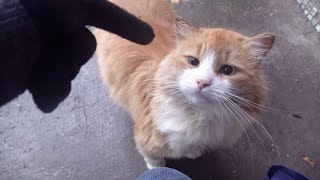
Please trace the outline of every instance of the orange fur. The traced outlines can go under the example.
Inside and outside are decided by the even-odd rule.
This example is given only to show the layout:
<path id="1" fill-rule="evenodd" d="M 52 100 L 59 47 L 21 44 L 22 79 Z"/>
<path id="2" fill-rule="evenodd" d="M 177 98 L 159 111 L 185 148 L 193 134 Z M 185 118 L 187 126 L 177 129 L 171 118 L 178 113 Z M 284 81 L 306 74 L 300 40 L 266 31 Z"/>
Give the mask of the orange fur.
<path id="1" fill-rule="evenodd" d="M 111 1 L 150 24 L 153 28 L 156 35 L 154 41 L 148 45 L 143 46 L 132 43 L 115 35 L 109 33 L 99 29 L 96 30 L 98 63 L 103 80 L 109 88 L 111 96 L 130 113 L 134 121 L 134 137 L 137 145 L 142 154 L 153 159 L 159 159 L 173 156 L 170 148 L 166 140 L 166 134 L 160 132 L 157 128 L 158 109 L 168 98 L 168 91 L 171 91 L 166 86 L 166 82 L 175 80 L 184 70 L 196 68 L 188 64 L 187 57 L 192 56 L 200 59 L 209 49 L 213 49 L 217 57 L 217 64 L 213 70 L 216 75 L 221 78 L 228 78 L 228 81 L 232 82 L 233 86 L 239 89 L 238 95 L 256 103 L 260 104 L 264 102 L 266 95 L 266 84 L 260 66 L 260 61 L 263 55 L 259 56 L 258 48 L 269 49 L 272 47 L 274 35 L 266 34 L 250 38 L 235 32 L 224 29 L 207 29 L 203 28 L 197 29 L 187 24 L 177 16 L 168 3 L 163 0 L 113 0 Z M 238 68 L 235 75 L 228 77 L 222 77 L 220 69 L 223 64 L 231 64 Z M 260 111 L 258 108 L 239 105 L 252 115 L 259 115 Z M 231 127 L 239 129 L 238 124 Z"/>
<path id="2" fill-rule="evenodd" d="M 97 44 L 97 52 L 99 65 L 102 77 L 104 81 L 107 85 L 113 98 L 121 104 L 132 116 L 135 122 L 134 128 L 135 138 L 136 142 L 149 152 L 156 151 L 161 151 L 164 147 L 164 138 L 154 127 L 152 119 L 150 103 L 152 98 L 152 93 L 155 87 L 151 83 L 159 63 L 175 46 L 175 20 L 176 16 L 169 4 L 159 1 L 140 0 L 138 6 L 136 0 L 115 0 L 111 1 L 150 24 L 153 28 L 156 35 L 154 41 L 148 45 L 144 46 L 137 45 L 110 33 L 100 30 L 96 30 Z"/>

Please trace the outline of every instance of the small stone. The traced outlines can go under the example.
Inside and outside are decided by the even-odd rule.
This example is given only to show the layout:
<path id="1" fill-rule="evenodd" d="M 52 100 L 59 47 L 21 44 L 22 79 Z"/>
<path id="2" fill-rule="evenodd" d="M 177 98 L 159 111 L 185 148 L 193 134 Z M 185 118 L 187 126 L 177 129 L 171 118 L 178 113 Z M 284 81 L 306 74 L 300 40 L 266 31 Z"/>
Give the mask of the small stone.
<path id="1" fill-rule="evenodd" d="M 307 16 L 309 21 L 311 21 L 313 18 L 314 17 L 310 14 L 307 15 L 309 16 Z"/>
<path id="2" fill-rule="evenodd" d="M 317 32 L 320 32 L 320 24 L 317 24 L 315 28 L 316 28 Z"/>
<path id="3" fill-rule="evenodd" d="M 302 4 L 307 5 L 309 1 L 310 0 L 302 0 Z"/>
<path id="4" fill-rule="evenodd" d="M 301 9 L 305 9 L 305 5 L 303 4 L 301 4 Z"/>
<path id="5" fill-rule="evenodd" d="M 311 15 L 314 16 L 316 15 L 318 11 L 317 10 L 314 6 L 310 12 Z"/>
<path id="6" fill-rule="evenodd" d="M 75 116 L 75 114 L 71 114 L 71 117 L 74 118 Z"/>
<path id="7" fill-rule="evenodd" d="M 237 170 L 233 170 L 233 173 L 237 173 Z"/>
<path id="8" fill-rule="evenodd" d="M 199 4 L 203 4 L 203 2 L 202 2 Z"/>
<path id="9" fill-rule="evenodd" d="M 274 147 L 274 144 L 271 144 L 271 147 Z"/>
<path id="10" fill-rule="evenodd" d="M 286 157 L 290 157 L 290 155 L 288 154 L 286 154 Z"/>
<path id="11" fill-rule="evenodd" d="M 304 12 L 305 15 L 308 15 L 309 13 L 309 11 L 305 9 Z"/>
<path id="12" fill-rule="evenodd" d="M 300 5 L 302 2 L 302 0 L 297 0 L 297 1 Z"/>

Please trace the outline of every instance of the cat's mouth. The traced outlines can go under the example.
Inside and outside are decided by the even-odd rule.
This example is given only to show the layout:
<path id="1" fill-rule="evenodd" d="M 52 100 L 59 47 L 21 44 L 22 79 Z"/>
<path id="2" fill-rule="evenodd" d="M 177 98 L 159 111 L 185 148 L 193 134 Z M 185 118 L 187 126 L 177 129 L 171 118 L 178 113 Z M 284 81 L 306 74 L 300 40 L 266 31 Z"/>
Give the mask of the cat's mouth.
<path id="1" fill-rule="evenodd" d="M 194 96 L 198 99 L 199 99 L 200 102 L 207 103 L 212 103 L 213 101 L 213 99 L 207 95 L 207 94 L 202 91 L 198 91 L 196 92 L 195 92 Z"/>

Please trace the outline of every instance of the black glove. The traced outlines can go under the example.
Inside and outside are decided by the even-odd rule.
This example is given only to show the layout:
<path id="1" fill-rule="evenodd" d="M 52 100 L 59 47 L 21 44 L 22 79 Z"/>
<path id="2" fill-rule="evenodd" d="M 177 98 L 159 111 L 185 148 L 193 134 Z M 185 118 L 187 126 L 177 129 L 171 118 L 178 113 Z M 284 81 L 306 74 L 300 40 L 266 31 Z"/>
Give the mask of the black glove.
<path id="1" fill-rule="evenodd" d="M 77 32 L 83 30 L 85 25 L 91 25 L 109 31 L 129 40 L 141 44 L 146 44 L 150 43 L 154 36 L 153 32 L 151 27 L 134 16 L 128 13 L 124 10 L 106 0 L 21 0 L 21 2 L 32 19 L 35 25 L 44 38 L 50 42 L 55 41 L 56 38 L 64 36 L 68 37 Z"/>
<path id="2" fill-rule="evenodd" d="M 77 75 L 81 66 L 87 62 L 91 57 L 95 51 L 96 45 L 96 41 L 94 37 L 84 25 L 89 25 L 104 29 L 136 43 L 143 44 L 148 44 L 153 40 L 154 34 L 151 27 L 137 18 L 111 3 L 105 0 L 21 0 L 21 2 L 32 21 L 39 34 L 37 40 L 38 54 L 34 54 L 34 61 L 27 63 L 22 59 L 25 57 L 19 57 L 15 56 L 19 63 L 14 63 L 19 66 L 22 61 L 22 65 L 29 66 L 24 73 L 18 73 L 28 77 L 23 80 L 15 81 L 16 77 L 9 76 L 5 78 L 10 84 L 14 88 L 19 86 L 18 91 L 6 87 L 3 93 L 0 87 L 2 99 L 2 103 L 0 98 L 0 105 L 6 102 L 23 91 L 26 87 L 32 93 L 34 101 L 41 110 L 45 112 L 50 112 L 56 108 L 58 104 L 66 98 L 70 92 L 71 88 L 71 82 Z M 19 85 L 12 85 L 12 83 L 19 82 Z M 8 84 L 2 84 L 0 77 L 0 82 L 3 87 Z M 6 93 L 9 94 L 8 98 L 5 97 Z M 10 72 L 10 68 L 6 68 Z M 4 64 L 9 64 L 4 61 Z M 10 90 L 10 93 L 5 92 Z M 3 56 L 8 58 L 10 56 Z"/>

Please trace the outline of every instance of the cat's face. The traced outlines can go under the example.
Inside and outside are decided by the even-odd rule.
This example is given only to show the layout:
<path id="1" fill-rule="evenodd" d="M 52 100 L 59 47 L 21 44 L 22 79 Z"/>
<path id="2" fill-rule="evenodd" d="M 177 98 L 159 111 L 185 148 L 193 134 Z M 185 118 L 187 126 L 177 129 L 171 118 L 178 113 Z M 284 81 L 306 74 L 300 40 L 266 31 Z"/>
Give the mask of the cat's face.
<path id="1" fill-rule="evenodd" d="M 258 104 L 262 103 L 266 95 L 266 85 L 261 68 L 261 61 L 273 45 L 274 39 L 274 35 L 270 34 L 263 34 L 250 38 L 242 35 L 235 32 L 221 29 L 193 29 L 189 32 L 185 31 L 180 40 L 177 47 L 166 59 L 162 66 L 166 66 L 164 72 L 168 78 L 165 82 L 174 81 L 175 86 L 173 91 L 181 92 L 188 102 L 200 107 L 207 106 L 211 104 L 226 104 L 235 103 L 242 107 L 245 103 L 242 102 L 244 99 Z M 258 111 L 258 109 L 252 108 L 247 110 L 253 110 Z"/>
<path id="2" fill-rule="evenodd" d="M 200 106 L 205 105 L 212 104 L 212 102 L 217 101 L 220 97 L 223 92 L 229 92 L 231 87 L 231 83 L 227 76 L 234 75 L 236 68 L 233 66 L 225 63 L 221 63 L 214 49 L 210 48 L 204 51 L 203 54 L 199 53 L 199 54 L 189 51 L 182 54 L 191 54 L 189 55 L 184 55 L 185 62 L 179 62 L 184 64 L 185 68 L 178 77 L 177 80 L 179 88 L 183 93 L 188 100 L 193 103 Z"/>

